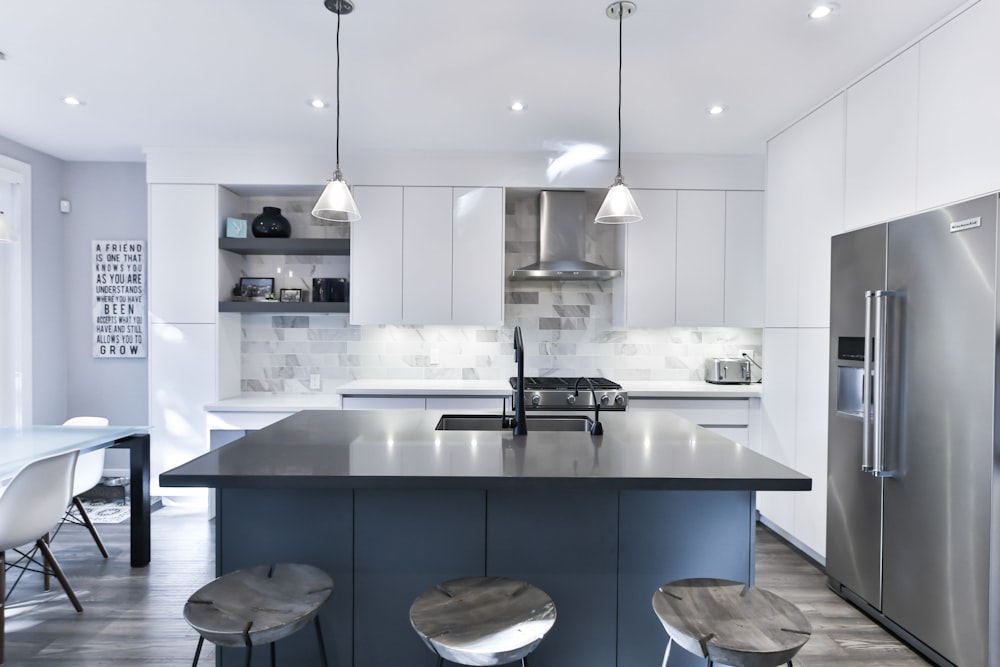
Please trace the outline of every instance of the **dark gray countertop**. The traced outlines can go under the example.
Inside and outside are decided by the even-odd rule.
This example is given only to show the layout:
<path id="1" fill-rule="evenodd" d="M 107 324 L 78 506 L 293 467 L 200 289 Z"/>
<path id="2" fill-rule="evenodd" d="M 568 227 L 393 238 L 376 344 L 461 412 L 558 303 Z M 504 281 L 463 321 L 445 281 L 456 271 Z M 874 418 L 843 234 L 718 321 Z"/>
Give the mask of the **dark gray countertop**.
<path id="1" fill-rule="evenodd" d="M 532 432 L 515 438 L 509 431 L 435 431 L 440 411 L 362 411 L 314 410 L 300 412 L 160 475 L 161 486 L 235 488 L 555 488 L 731 490 L 810 490 L 812 479 L 668 412 L 642 411 L 600 414 L 606 435 L 595 437 L 585 432 Z"/>

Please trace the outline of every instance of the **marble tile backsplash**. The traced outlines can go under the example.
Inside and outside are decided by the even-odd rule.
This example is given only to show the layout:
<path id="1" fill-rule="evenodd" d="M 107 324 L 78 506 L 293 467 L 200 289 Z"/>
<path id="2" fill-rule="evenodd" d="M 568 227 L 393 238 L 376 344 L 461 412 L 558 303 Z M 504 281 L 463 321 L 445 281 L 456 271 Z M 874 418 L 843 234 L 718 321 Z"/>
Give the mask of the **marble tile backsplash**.
<path id="1" fill-rule="evenodd" d="M 242 315 L 242 391 L 247 392 L 310 393 L 310 375 L 320 374 L 324 392 L 335 392 L 337 386 L 354 379 L 402 379 L 505 380 L 513 374 L 513 326 L 521 325 L 527 354 L 525 369 L 527 375 L 603 376 L 620 382 L 630 380 L 703 380 L 703 364 L 706 357 L 737 356 L 739 349 L 753 349 L 759 360 L 762 338 L 760 329 L 708 328 L 626 329 L 611 326 L 612 281 L 508 282 L 505 287 L 504 327 L 400 326 L 352 326 L 344 314 L 279 315 L 249 314 Z M 538 259 L 538 214 L 536 193 L 508 192 L 505 224 L 507 273 Z M 614 265 L 614 231 L 610 226 L 588 225 L 586 259 L 607 265 Z M 283 264 L 285 257 L 260 258 L 262 275 L 286 275 L 290 268 L 295 279 L 317 269 Z M 596 211 L 601 193 L 594 193 L 592 203 Z M 294 210 L 294 202 L 280 202 Z"/>

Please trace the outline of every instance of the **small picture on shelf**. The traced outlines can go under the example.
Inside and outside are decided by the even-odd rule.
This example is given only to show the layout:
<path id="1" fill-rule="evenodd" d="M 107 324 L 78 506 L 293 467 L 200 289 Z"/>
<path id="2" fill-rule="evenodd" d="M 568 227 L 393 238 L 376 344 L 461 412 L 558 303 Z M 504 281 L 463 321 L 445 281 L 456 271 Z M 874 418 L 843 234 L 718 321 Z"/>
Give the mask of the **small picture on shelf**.
<path id="1" fill-rule="evenodd" d="M 298 303 L 302 302 L 302 289 L 286 288 L 282 288 L 280 291 L 280 302 L 287 303 Z"/>
<path id="2" fill-rule="evenodd" d="M 239 284 L 240 288 L 240 295 L 246 299 L 258 301 L 270 300 L 274 300 L 274 278 L 250 277 L 242 277 Z"/>
<path id="3" fill-rule="evenodd" d="M 247 220 L 228 216 L 226 224 L 226 237 L 231 238 L 247 238 L 247 228 L 248 230 Z"/>

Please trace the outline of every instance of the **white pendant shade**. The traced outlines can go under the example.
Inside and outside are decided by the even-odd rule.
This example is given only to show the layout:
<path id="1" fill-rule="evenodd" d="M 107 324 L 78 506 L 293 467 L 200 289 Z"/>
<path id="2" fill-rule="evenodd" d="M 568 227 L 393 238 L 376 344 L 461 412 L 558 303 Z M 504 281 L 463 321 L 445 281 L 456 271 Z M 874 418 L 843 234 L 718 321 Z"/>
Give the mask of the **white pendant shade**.
<path id="1" fill-rule="evenodd" d="M 610 188 L 595 218 L 595 223 L 606 224 L 619 224 L 637 222 L 642 220 L 642 216 L 630 191 L 619 174 L 614 184 Z"/>
<path id="2" fill-rule="evenodd" d="M 312 210 L 312 215 L 318 219 L 335 222 L 353 222 L 361 219 L 359 210 L 346 183 L 338 169 L 332 180 L 328 181 L 323 192 Z"/>
<path id="3" fill-rule="evenodd" d="M 4 213 L 0 210 L 0 242 L 12 242 L 16 241 L 13 227 L 7 219 Z"/>

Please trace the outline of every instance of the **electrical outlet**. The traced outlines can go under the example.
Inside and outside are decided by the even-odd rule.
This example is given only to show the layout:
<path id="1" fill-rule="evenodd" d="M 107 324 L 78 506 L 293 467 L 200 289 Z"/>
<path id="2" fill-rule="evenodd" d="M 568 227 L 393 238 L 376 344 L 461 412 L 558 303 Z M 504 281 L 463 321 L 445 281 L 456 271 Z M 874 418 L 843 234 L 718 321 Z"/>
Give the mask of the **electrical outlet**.
<path id="1" fill-rule="evenodd" d="M 320 390 L 322 387 L 322 381 L 320 373 L 314 373 L 310 375 L 310 390 Z"/>
<path id="2" fill-rule="evenodd" d="M 737 352 L 741 358 L 745 355 L 749 359 L 752 361 L 754 360 L 754 351 L 751 349 L 742 349 Z"/>
<path id="3" fill-rule="evenodd" d="M 435 348 L 431 348 L 429 359 L 429 365 L 440 365 L 440 355 L 439 348 Z"/>

